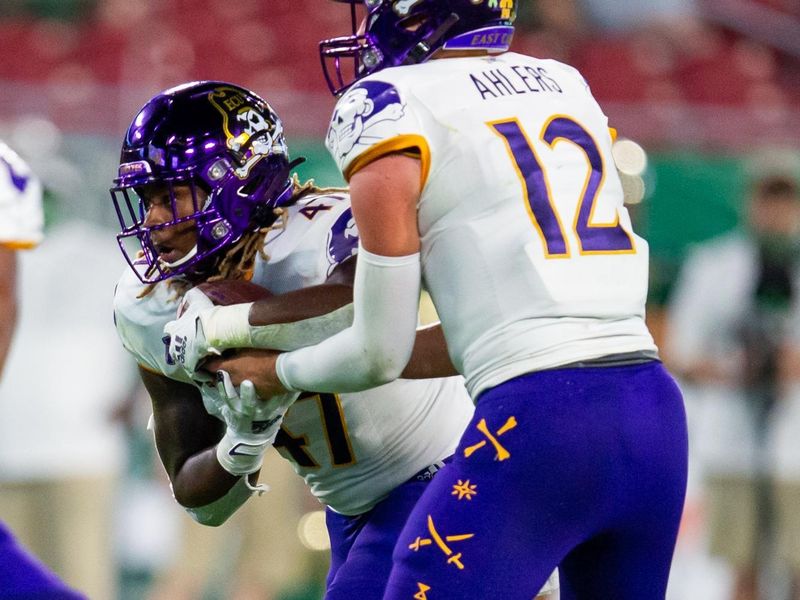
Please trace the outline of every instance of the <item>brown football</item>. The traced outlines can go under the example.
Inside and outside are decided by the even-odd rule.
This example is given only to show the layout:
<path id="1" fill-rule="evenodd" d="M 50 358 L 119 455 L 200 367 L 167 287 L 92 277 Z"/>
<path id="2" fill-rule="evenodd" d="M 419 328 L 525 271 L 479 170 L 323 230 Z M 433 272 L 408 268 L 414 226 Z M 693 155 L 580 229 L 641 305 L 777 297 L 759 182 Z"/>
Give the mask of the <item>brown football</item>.
<path id="1" fill-rule="evenodd" d="M 224 306 L 252 302 L 261 299 L 271 297 L 273 294 L 265 288 L 249 281 L 241 280 L 220 280 L 218 281 L 201 283 L 196 287 L 201 291 L 216 305 Z"/>

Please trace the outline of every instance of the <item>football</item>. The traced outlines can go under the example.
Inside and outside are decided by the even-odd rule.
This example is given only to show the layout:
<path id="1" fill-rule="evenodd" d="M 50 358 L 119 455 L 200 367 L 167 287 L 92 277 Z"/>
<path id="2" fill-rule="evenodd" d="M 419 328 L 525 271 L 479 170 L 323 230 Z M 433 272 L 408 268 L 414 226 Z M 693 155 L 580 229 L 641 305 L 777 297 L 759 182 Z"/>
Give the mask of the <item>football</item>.
<path id="1" fill-rule="evenodd" d="M 252 302 L 261 299 L 267 298 L 273 295 L 270 291 L 263 287 L 249 281 L 241 280 L 220 280 L 218 281 L 200 283 L 196 288 L 201 291 L 216 305 L 224 306 Z"/>

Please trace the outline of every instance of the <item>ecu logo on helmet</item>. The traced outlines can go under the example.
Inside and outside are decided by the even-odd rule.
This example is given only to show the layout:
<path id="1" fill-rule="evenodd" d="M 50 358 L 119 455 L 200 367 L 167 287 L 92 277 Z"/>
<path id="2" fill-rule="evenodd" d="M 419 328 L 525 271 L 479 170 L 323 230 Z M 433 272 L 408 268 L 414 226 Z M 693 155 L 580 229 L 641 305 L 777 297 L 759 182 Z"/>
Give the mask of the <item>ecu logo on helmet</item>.
<path id="1" fill-rule="evenodd" d="M 223 129 L 227 138 L 229 148 L 236 151 L 245 146 L 250 138 L 257 133 L 266 132 L 270 135 L 274 134 L 275 124 L 265 119 L 263 115 L 266 107 L 262 106 L 253 106 L 248 103 L 248 99 L 238 90 L 228 87 L 218 87 L 207 96 L 212 104 L 223 116 Z"/>
<path id="2" fill-rule="evenodd" d="M 246 178 L 255 164 L 264 157 L 273 153 L 287 155 L 282 126 L 266 117 L 272 111 L 267 104 L 254 105 L 238 89 L 227 87 L 219 87 L 208 95 L 209 101 L 223 115 L 223 127 L 227 140 L 228 147 L 235 152 L 241 152 L 242 163 L 234 173 L 240 178 Z"/>

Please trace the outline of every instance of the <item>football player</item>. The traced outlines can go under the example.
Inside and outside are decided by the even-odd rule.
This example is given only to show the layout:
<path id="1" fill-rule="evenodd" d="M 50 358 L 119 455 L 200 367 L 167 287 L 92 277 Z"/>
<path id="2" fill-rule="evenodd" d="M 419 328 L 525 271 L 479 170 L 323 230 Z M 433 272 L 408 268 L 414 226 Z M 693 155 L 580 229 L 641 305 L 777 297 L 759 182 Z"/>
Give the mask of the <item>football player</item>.
<path id="1" fill-rule="evenodd" d="M 352 326 L 319 344 L 278 355 L 250 380 L 264 396 L 300 389 L 359 390 L 391 381 L 402 373 L 414 345 L 417 301 L 423 280 L 438 312 L 453 364 L 464 376 L 477 409 L 452 459 L 426 490 L 400 535 L 386 598 L 530 599 L 559 563 L 563 598 L 663 599 L 686 488 L 687 436 L 682 394 L 661 363 L 644 319 L 648 271 L 648 244 L 633 232 L 611 153 L 613 135 L 585 80 L 574 68 L 554 61 L 509 52 L 517 0 L 339 0 L 351 6 L 354 34 L 320 44 L 329 84 L 339 99 L 329 127 L 327 146 L 350 185 L 352 211 L 361 236 Z M 357 8 L 366 13 L 359 29 Z"/>
<path id="2" fill-rule="evenodd" d="M 23 160 L 5 144 L 0 141 L 0 314 L 4 315 L 0 322 L 0 376 L 7 357 L 17 319 L 16 284 L 17 264 L 16 251 L 34 248 L 43 239 L 42 188 L 40 182 Z M 7 527 L 0 522 L 0 596 L 11 600 L 15 598 L 51 598 L 55 600 L 80 600 L 83 596 L 70 589 L 40 562 L 20 546 Z"/>
<path id="3" fill-rule="evenodd" d="M 194 372 L 202 356 L 179 329 L 167 329 L 170 355 L 162 340 L 164 327 L 180 310 L 214 350 L 221 353 L 213 323 L 229 333 L 228 324 L 206 319 L 207 313 L 233 313 L 245 321 L 244 339 L 232 340 L 227 347 L 249 346 L 252 338 L 266 345 L 287 349 L 318 341 L 351 324 L 352 282 L 359 239 L 345 191 L 319 189 L 290 175 L 291 167 L 280 119 L 266 102 L 251 91 L 223 82 L 193 82 L 164 91 L 147 102 L 130 124 L 123 143 L 119 173 L 111 192 L 123 229 L 117 238 L 130 265 L 117 286 L 114 302 L 115 322 L 123 344 L 135 357 L 152 400 L 156 443 L 177 501 L 200 523 L 218 526 L 264 485 L 256 484 L 265 451 L 272 445 L 287 459 L 326 508 L 332 553 L 326 598 L 382 598 L 396 538 L 413 504 L 451 454 L 473 410 L 460 377 L 404 381 L 357 393 L 290 393 L 264 401 L 257 397 L 248 381 L 234 387 L 227 373 L 218 372 L 219 382 Z M 197 284 L 222 280 L 247 280 L 277 295 L 259 300 L 217 308 Z M 440 362 L 420 360 L 425 375 L 437 370 L 454 374 L 446 356 Z M 441 348 L 441 336 L 428 331 L 420 339 Z M 244 356 L 260 360 L 258 349 Z M 427 356 L 422 343 L 420 358 Z"/>

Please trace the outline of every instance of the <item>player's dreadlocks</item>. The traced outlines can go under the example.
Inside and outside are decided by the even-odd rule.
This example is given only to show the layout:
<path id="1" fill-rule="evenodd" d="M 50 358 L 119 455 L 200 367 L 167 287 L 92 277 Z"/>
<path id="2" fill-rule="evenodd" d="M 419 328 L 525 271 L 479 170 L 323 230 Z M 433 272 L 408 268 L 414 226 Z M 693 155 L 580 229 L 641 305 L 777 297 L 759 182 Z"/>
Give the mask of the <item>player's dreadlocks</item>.
<path id="1" fill-rule="evenodd" d="M 284 207 L 274 208 L 276 219 L 272 224 L 244 234 L 241 239 L 225 252 L 218 261 L 214 269 L 215 273 L 205 279 L 209 282 L 223 280 L 250 279 L 256 258 L 258 254 L 266 261 L 268 257 L 263 249 L 265 237 L 270 231 L 285 228 L 288 221 L 288 214 Z M 320 194 L 342 192 L 347 188 L 337 188 L 333 187 L 321 188 L 315 185 L 312 178 L 302 183 L 296 174 L 292 174 L 292 181 L 294 188 L 294 193 L 288 205 L 292 205 L 308 194 Z M 196 283 L 182 278 L 170 278 L 167 283 L 175 294 L 181 296 Z M 138 297 L 143 298 L 150 294 L 158 282 L 146 286 Z"/>

